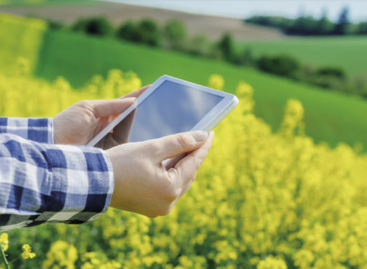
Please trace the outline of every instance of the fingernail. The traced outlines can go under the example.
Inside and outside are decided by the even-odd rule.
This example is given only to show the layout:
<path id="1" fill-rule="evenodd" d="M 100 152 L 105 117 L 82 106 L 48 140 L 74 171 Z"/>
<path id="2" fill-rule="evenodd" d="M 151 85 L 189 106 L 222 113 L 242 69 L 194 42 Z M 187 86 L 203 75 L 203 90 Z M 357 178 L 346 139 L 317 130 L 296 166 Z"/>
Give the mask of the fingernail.
<path id="1" fill-rule="evenodd" d="M 126 97 L 128 98 L 123 98 L 123 100 L 134 102 L 136 99 L 135 97 Z"/>
<path id="2" fill-rule="evenodd" d="M 215 136 L 214 131 L 211 131 L 210 133 L 210 137 L 212 141 L 213 141 L 213 140 Z"/>
<path id="3" fill-rule="evenodd" d="M 198 142 L 200 142 L 204 140 L 208 137 L 208 133 L 204 131 L 194 131 L 196 132 L 192 132 L 192 135 L 194 139 Z"/>

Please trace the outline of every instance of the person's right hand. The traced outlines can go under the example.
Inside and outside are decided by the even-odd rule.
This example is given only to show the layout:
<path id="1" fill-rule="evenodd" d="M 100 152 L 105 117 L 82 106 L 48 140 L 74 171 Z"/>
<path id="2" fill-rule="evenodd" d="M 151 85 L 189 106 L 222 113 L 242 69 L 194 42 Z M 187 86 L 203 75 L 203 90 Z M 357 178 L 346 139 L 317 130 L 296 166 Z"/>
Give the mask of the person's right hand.
<path id="1" fill-rule="evenodd" d="M 197 131 L 167 136 L 162 138 L 140 142 L 123 144 L 107 150 L 112 163 L 115 181 L 115 186 L 110 205 L 112 207 L 141 214 L 152 218 L 168 214 L 172 209 L 177 200 L 188 190 L 196 176 L 196 173 L 206 156 L 210 148 L 214 135 L 212 131 L 209 135 L 205 132 Z M 161 162 L 165 160 L 179 155 L 185 153 L 189 153 L 183 158 L 172 168 L 167 169 Z"/>

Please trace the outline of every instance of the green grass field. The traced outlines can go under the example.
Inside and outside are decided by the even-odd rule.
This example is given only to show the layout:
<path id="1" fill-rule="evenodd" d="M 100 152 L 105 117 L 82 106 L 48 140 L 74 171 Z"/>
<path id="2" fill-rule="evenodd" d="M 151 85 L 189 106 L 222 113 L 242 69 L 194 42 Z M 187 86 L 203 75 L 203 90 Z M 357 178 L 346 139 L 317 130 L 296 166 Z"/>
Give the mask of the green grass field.
<path id="1" fill-rule="evenodd" d="M 251 48 L 255 55 L 285 53 L 293 55 L 304 63 L 308 63 L 317 66 L 332 65 L 342 67 L 349 74 L 353 76 L 363 75 L 367 76 L 367 37 L 328 37 L 308 38 L 291 38 L 279 40 L 265 41 L 254 41 L 238 42 L 237 47 L 238 49 Z"/>
<path id="2" fill-rule="evenodd" d="M 251 84 L 255 90 L 254 96 L 256 103 L 255 114 L 271 124 L 274 130 L 277 129 L 282 118 L 284 108 L 288 98 L 295 98 L 301 101 L 305 108 L 306 133 L 312 137 L 318 142 L 325 141 L 334 146 L 341 140 L 353 146 L 356 142 L 361 142 L 367 146 L 367 102 L 357 97 L 349 96 L 333 92 L 328 92 L 318 88 L 269 75 L 247 68 L 240 68 L 221 62 L 192 57 L 182 54 L 149 48 L 144 46 L 120 42 L 116 40 L 104 40 L 66 32 L 47 32 L 36 72 L 36 75 L 52 80 L 60 75 L 64 76 L 75 85 L 81 85 L 94 74 L 105 74 L 112 68 L 136 72 L 145 85 L 151 83 L 161 75 L 167 74 L 206 85 L 211 74 L 216 73 L 222 75 L 226 81 L 225 89 L 229 92 L 234 92 L 239 81 L 243 80 Z"/>

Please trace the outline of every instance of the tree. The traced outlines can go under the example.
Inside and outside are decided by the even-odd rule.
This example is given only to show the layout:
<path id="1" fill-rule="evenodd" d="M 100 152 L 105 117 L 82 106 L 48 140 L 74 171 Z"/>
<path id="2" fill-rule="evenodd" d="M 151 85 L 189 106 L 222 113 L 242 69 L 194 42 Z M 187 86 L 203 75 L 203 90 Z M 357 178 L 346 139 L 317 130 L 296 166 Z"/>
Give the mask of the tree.
<path id="1" fill-rule="evenodd" d="M 322 15 L 319 21 L 317 22 L 316 27 L 316 31 L 317 35 L 329 35 L 332 33 L 334 25 L 328 18 L 327 12 L 328 11 L 324 10 Z"/>
<path id="2" fill-rule="evenodd" d="M 78 21 L 72 26 L 72 30 L 75 31 L 79 32 L 83 32 L 87 34 L 101 36 L 106 36 L 111 34 L 113 30 L 113 28 L 111 25 L 105 18 L 101 17 L 96 17 L 98 18 L 82 19 Z"/>
<path id="3" fill-rule="evenodd" d="M 300 65 L 298 61 L 290 55 L 280 54 L 281 55 L 269 56 L 263 56 L 259 58 L 257 63 L 260 70 L 280 76 L 282 76 L 292 78 L 296 78 L 297 73 L 300 71 Z"/>
<path id="4" fill-rule="evenodd" d="M 316 21 L 313 17 L 307 16 L 302 16 L 295 20 L 293 24 L 288 28 L 287 32 L 288 34 L 303 35 L 316 35 L 317 33 L 317 19 Z"/>
<path id="5" fill-rule="evenodd" d="M 253 54 L 253 52 L 251 48 L 247 48 L 240 52 L 239 54 L 236 58 L 234 62 L 237 64 L 245 66 L 254 66 L 256 62 L 256 60 Z"/>
<path id="6" fill-rule="evenodd" d="M 167 41 L 169 48 L 177 50 L 182 50 L 185 48 L 185 44 L 187 37 L 187 30 L 184 24 L 180 21 L 176 19 L 172 19 L 167 22 L 164 29 L 164 35 Z"/>
<path id="7" fill-rule="evenodd" d="M 346 6 L 341 10 L 337 24 L 335 26 L 333 33 L 336 35 L 345 35 L 349 33 L 349 29 L 348 29 L 350 24 L 349 15 L 349 7 Z"/>
<path id="8" fill-rule="evenodd" d="M 128 21 L 120 26 L 117 30 L 116 33 L 116 37 L 122 39 L 129 41 L 133 41 L 134 39 L 134 35 L 136 35 L 136 28 L 137 28 L 136 24 L 131 21 Z"/>
<path id="9" fill-rule="evenodd" d="M 208 36 L 202 35 L 204 34 L 200 34 L 189 38 L 187 49 L 187 50 L 190 54 L 195 55 L 202 56 L 206 56 L 210 57 L 211 56 L 210 54 L 209 45 L 210 43 L 207 37 Z"/>
<path id="10" fill-rule="evenodd" d="M 150 19 L 143 19 L 138 25 L 136 29 L 136 34 L 133 35 L 133 41 L 149 45 L 150 46 L 156 47 L 160 45 L 161 43 L 161 38 L 160 31 L 158 25 L 154 20 Z"/>
<path id="11" fill-rule="evenodd" d="M 230 61 L 230 62 L 234 60 L 234 49 L 233 40 L 231 35 L 227 33 L 223 35 L 218 44 L 218 47 L 222 54 L 222 56 L 226 61 Z"/>
<path id="12" fill-rule="evenodd" d="M 363 35 L 367 34 L 367 22 L 362 22 L 358 24 L 357 29 L 357 34 L 361 34 Z"/>

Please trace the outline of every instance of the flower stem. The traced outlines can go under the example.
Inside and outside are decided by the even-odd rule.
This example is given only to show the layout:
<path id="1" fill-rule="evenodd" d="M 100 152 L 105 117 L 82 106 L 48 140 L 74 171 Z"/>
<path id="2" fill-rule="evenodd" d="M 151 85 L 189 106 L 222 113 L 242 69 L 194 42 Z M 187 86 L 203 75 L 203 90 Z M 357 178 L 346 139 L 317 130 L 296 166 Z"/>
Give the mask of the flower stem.
<path id="1" fill-rule="evenodd" d="M 20 259 L 20 257 L 17 258 L 7 263 L 10 264 Z"/>
<path id="2" fill-rule="evenodd" d="M 1 249 L 0 253 L 4 261 L 5 267 L 6 269 L 10 269 L 9 264 L 6 258 L 5 253 L 1 244 L 0 242 L 0 249 Z"/>

